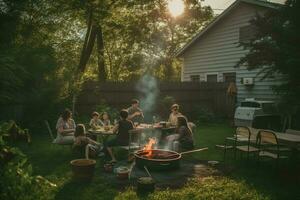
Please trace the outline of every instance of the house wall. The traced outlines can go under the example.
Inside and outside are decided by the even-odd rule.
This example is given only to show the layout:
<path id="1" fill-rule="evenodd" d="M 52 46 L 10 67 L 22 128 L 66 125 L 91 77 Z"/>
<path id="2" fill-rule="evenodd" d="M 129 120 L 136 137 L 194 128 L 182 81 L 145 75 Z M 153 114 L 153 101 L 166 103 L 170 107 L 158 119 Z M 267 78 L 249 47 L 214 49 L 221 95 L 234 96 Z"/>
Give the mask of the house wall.
<path id="1" fill-rule="evenodd" d="M 239 28 L 248 25 L 250 20 L 258 13 L 261 14 L 265 12 L 267 8 L 262 7 L 242 2 L 234 8 L 221 19 L 186 50 L 183 55 L 183 60 L 182 81 L 190 81 L 190 75 L 200 75 L 200 81 L 206 81 L 206 73 L 217 73 L 219 82 L 223 82 L 223 73 L 236 72 L 236 78 L 238 93 L 238 102 L 248 97 L 264 100 L 275 100 L 276 96 L 272 91 L 270 86 L 279 83 L 278 79 L 261 80 L 261 75 L 259 78 L 257 75 L 258 70 L 253 71 L 249 71 L 244 68 L 234 68 L 234 67 L 241 57 L 248 51 L 239 46 Z M 254 86 L 246 86 L 241 83 L 241 79 L 245 77 L 250 77 L 254 78 Z"/>

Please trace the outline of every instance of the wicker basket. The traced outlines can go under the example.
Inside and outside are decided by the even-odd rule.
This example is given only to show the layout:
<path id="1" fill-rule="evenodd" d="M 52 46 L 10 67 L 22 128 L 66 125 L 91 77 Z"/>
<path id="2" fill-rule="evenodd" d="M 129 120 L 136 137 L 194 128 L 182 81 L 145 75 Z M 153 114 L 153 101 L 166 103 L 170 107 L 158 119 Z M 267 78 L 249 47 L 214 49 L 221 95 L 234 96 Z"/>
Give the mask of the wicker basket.
<path id="1" fill-rule="evenodd" d="M 73 174 L 73 176 L 74 180 L 85 181 L 89 181 L 93 178 L 95 167 L 96 162 L 95 160 L 87 159 L 75 159 L 77 160 L 72 160 L 70 163 L 72 168 Z"/>

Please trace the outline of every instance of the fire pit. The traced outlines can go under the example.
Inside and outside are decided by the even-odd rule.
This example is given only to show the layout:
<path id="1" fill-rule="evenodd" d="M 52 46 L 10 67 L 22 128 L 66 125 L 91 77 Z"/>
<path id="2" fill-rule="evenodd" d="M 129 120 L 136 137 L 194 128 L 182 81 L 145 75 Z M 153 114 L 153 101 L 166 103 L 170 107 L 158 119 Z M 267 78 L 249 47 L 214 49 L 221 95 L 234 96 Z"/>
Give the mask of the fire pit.
<path id="1" fill-rule="evenodd" d="M 154 149 L 150 150 L 140 150 L 135 153 L 135 161 L 138 168 L 143 169 L 144 169 L 144 166 L 152 170 L 165 170 L 176 169 L 180 167 L 180 164 L 181 154 L 178 153 L 174 151 L 165 150 L 157 149 Z"/>
<path id="2" fill-rule="evenodd" d="M 137 151 L 135 154 L 135 162 L 138 168 L 143 169 L 145 165 L 148 168 L 152 170 L 165 170 L 176 169 L 180 167 L 180 160 L 183 154 L 191 153 L 206 150 L 209 148 L 204 148 L 178 153 L 174 151 L 167 150 L 155 149 L 153 148 L 156 143 L 156 139 L 154 138 L 149 138 L 149 141 L 142 150 Z"/>

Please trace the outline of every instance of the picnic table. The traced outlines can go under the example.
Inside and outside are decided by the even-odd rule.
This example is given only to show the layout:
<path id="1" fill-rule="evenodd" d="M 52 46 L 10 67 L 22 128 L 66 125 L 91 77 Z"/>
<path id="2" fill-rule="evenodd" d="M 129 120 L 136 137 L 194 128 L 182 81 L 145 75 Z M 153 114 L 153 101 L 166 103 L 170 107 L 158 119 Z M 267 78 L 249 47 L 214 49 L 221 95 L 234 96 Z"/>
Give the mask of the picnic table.
<path id="1" fill-rule="evenodd" d="M 107 126 L 107 128 L 105 127 L 99 126 L 98 128 L 94 129 L 88 129 L 88 133 L 97 137 L 97 141 L 99 141 L 101 139 L 103 143 L 109 136 L 111 136 L 115 135 L 117 134 L 113 132 L 113 126 Z"/>

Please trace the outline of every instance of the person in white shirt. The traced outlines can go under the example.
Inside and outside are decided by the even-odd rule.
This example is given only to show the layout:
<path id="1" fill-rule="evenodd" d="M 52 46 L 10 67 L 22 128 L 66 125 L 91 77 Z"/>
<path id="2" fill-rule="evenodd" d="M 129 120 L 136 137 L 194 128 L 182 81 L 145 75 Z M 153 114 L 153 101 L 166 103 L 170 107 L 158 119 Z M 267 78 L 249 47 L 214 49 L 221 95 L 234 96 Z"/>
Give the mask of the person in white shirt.
<path id="1" fill-rule="evenodd" d="M 57 136 L 55 140 L 54 139 L 54 143 L 63 144 L 73 144 L 74 140 L 74 133 L 76 125 L 74 120 L 72 118 L 72 113 L 69 109 L 65 109 L 59 118 L 56 124 Z"/>

